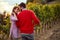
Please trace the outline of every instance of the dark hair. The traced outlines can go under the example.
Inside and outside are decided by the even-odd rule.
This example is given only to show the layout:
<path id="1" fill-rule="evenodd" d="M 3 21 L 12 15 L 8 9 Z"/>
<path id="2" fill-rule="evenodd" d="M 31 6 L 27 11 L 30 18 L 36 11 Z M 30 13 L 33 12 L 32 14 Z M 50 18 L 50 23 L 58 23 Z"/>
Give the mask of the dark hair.
<path id="1" fill-rule="evenodd" d="M 25 8 L 26 8 L 26 4 L 22 2 L 22 4 L 21 2 L 18 6 Z"/>
<path id="2" fill-rule="evenodd" d="M 12 11 L 13 13 L 16 8 L 20 9 L 16 6 L 15 6 Z"/>
<path id="3" fill-rule="evenodd" d="M 18 8 L 19 11 L 19 7 L 17 6 L 15 6 L 12 11 L 12 15 L 15 15 L 13 13 L 16 8 Z M 17 15 L 17 14 L 16 13 L 16 15 Z"/>

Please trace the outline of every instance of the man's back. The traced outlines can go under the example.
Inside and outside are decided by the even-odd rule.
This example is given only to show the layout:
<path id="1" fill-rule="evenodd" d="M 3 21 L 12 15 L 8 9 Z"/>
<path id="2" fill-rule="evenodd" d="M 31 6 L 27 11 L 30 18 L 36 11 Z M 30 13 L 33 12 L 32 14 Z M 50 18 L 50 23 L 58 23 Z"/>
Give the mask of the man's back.
<path id="1" fill-rule="evenodd" d="M 34 20 L 34 22 L 39 23 L 39 21 L 35 16 L 33 12 L 29 10 L 23 10 L 18 16 L 19 24 L 19 28 L 22 34 L 23 33 L 30 33 L 28 34 L 33 33 L 34 29 L 34 26 L 32 20 Z"/>

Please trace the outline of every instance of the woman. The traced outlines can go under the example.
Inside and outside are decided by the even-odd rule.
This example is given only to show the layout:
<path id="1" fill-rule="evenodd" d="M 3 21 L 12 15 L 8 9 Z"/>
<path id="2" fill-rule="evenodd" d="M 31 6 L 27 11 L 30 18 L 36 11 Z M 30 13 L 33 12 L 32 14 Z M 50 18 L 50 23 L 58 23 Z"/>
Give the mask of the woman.
<path id="1" fill-rule="evenodd" d="M 17 17 L 16 16 L 19 11 L 19 8 L 18 7 L 14 7 L 12 11 L 12 13 L 10 17 L 11 22 L 10 33 L 9 38 L 10 36 L 11 40 L 18 40 L 20 33 L 19 35 L 19 31 L 16 25 L 16 21 L 18 21 Z"/>

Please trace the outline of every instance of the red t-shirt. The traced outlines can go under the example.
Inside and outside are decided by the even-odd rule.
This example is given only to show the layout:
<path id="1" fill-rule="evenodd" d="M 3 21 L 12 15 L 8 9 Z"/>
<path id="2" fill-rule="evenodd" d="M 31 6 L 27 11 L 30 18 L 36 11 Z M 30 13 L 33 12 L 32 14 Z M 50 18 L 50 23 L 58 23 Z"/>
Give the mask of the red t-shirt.
<path id="1" fill-rule="evenodd" d="M 21 33 L 27 33 L 28 34 L 33 33 L 34 29 L 34 24 L 39 24 L 40 20 L 38 19 L 33 11 L 29 10 L 23 10 L 23 11 L 18 14 L 20 15 L 17 15 L 18 21 L 16 22 L 17 26 L 20 30 Z"/>

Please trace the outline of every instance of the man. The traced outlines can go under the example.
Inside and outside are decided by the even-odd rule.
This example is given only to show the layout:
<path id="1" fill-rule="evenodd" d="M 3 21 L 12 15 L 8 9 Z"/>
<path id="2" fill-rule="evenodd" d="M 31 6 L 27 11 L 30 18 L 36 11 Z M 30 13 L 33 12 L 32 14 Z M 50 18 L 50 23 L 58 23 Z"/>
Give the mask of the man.
<path id="1" fill-rule="evenodd" d="M 17 25 L 21 33 L 22 40 L 34 40 L 34 25 L 39 24 L 40 24 L 40 23 L 39 19 L 38 19 L 33 11 L 29 10 L 26 9 L 26 4 L 25 3 L 21 3 L 20 5 L 19 3 L 19 6 L 22 10 L 17 17 L 18 19 Z"/>

